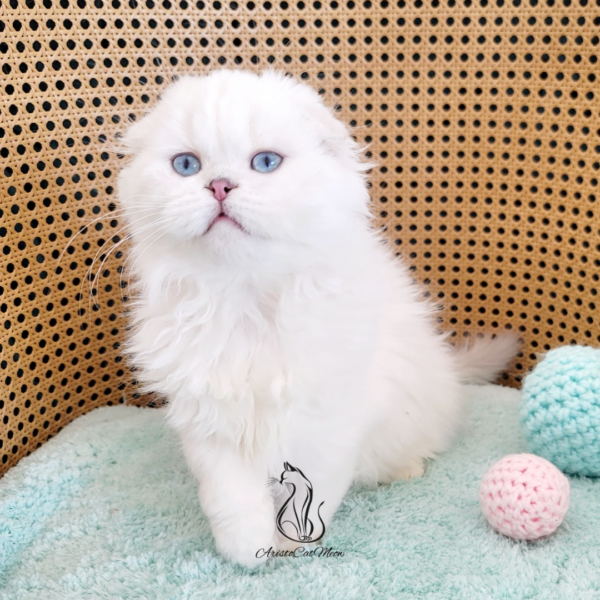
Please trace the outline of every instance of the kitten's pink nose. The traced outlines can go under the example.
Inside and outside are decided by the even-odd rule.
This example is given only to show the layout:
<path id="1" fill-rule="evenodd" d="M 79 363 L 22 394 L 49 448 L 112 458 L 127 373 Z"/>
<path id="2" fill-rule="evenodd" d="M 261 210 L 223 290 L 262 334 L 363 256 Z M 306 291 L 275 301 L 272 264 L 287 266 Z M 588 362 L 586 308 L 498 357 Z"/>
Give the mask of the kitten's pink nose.
<path id="1" fill-rule="evenodd" d="M 216 179 L 211 181 L 207 187 L 213 192 L 213 195 L 217 200 L 221 202 L 225 200 L 229 192 L 236 187 L 237 187 L 229 181 L 225 179 Z"/>

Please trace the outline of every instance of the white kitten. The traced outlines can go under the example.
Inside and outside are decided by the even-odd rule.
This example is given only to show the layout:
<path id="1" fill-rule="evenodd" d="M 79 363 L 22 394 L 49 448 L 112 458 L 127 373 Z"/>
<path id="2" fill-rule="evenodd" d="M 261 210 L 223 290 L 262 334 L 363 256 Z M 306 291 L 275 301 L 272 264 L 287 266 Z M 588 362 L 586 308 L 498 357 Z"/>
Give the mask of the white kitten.
<path id="1" fill-rule="evenodd" d="M 461 418 L 461 379 L 490 380 L 506 365 L 518 347 L 512 336 L 483 342 L 456 354 L 435 331 L 432 308 L 419 299 L 420 290 L 370 227 L 368 194 L 358 148 L 347 131 L 309 87 L 280 74 L 219 71 L 205 77 L 187 77 L 171 86 L 153 111 L 129 130 L 125 141 L 132 160 L 119 176 L 119 193 L 133 239 L 131 263 L 137 284 L 130 352 L 145 388 L 165 395 L 169 401 L 168 419 L 181 437 L 185 456 L 199 483 L 200 503 L 209 519 L 219 552 L 248 567 L 261 563 L 257 550 L 285 546 L 276 529 L 274 500 L 266 480 L 279 475 L 285 461 L 301 469 L 312 484 L 325 526 L 329 523 L 352 481 L 385 482 L 422 475 L 425 461 L 448 447 Z"/>

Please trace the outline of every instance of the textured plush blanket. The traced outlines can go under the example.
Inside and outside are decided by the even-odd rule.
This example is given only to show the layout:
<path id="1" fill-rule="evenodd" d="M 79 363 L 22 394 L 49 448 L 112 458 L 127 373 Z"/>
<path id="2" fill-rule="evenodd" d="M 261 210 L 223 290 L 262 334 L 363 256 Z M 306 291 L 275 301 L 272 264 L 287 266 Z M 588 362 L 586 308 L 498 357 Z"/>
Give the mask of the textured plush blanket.
<path id="1" fill-rule="evenodd" d="M 0 480 L 0 596 L 1 600 L 170 599 L 312 599 L 429 598 L 442 600 L 547 598 L 584 600 L 600 598 L 600 481 L 571 477 L 571 506 L 563 525 L 553 537 L 536 543 L 515 542 L 492 531 L 480 513 L 477 488 L 486 469 L 505 454 L 526 451 L 518 425 L 519 392 L 495 386 L 469 387 L 470 414 L 463 432 L 451 451 L 429 465 L 424 478 L 373 489 L 351 489 L 327 532 L 323 545 L 333 550 L 329 556 L 271 559 L 264 567 L 252 572 L 227 563 L 216 553 L 207 522 L 198 505 L 195 482 L 187 470 L 174 435 L 164 427 L 161 411 L 123 406 L 100 408 L 77 420 Z"/>

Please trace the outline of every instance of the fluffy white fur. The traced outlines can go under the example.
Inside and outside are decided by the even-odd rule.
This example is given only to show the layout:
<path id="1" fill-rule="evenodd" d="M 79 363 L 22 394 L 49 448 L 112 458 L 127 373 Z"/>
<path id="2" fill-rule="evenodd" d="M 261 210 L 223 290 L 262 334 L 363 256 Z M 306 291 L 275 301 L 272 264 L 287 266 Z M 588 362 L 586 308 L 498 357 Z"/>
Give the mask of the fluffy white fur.
<path id="1" fill-rule="evenodd" d="M 422 475 L 424 462 L 447 447 L 461 420 L 461 374 L 480 381 L 494 378 L 517 350 L 515 339 L 507 338 L 456 354 L 435 330 L 432 307 L 420 300 L 420 290 L 370 226 L 365 171 L 355 141 L 311 88 L 281 74 L 219 71 L 205 77 L 186 77 L 171 86 L 153 111 L 130 129 L 125 140 L 131 159 L 119 176 L 119 193 L 133 240 L 131 261 L 137 287 L 130 351 L 144 387 L 165 395 L 169 401 L 168 421 L 179 432 L 187 462 L 198 480 L 200 503 L 209 518 L 218 549 L 227 557 L 246 566 L 258 565 L 257 549 L 285 546 L 276 534 L 274 500 L 266 484 L 269 477 L 279 477 L 285 460 L 300 468 L 312 482 L 316 503 L 324 502 L 321 514 L 328 525 L 352 480 L 374 483 Z M 222 208 L 206 186 L 215 178 L 227 178 L 237 185 L 222 205 L 241 228 L 223 220 L 209 227 Z M 250 169 L 251 156 L 266 149 L 285 156 L 280 168 L 267 175 Z M 172 157 L 183 152 L 193 152 L 203 163 L 199 174 L 182 178 L 171 166 Z"/>

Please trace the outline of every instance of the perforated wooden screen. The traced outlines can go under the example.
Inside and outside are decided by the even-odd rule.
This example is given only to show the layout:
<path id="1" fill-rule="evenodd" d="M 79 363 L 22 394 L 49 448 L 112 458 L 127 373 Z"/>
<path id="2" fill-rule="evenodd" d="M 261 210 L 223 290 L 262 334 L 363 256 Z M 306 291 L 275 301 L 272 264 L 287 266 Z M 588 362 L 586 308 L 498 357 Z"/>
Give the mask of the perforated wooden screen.
<path id="1" fill-rule="evenodd" d="M 537 352 L 568 342 L 596 344 L 600 335 L 596 314 L 599 247 L 598 186 L 600 113 L 597 94 L 599 1 L 503 1 L 340 1 L 224 2 L 85 0 L 1 0 L 0 59 L 2 65 L 0 151 L 2 159 L 1 260 L 1 330 L 0 469 L 8 468 L 79 414 L 99 405 L 131 400 L 134 388 L 118 350 L 125 328 L 121 296 L 128 288 L 121 280 L 122 253 L 107 254 L 122 232 L 119 218 L 105 217 L 114 206 L 114 180 L 120 162 L 107 146 L 132 118 L 147 111 L 172 76 L 222 67 L 260 69 L 272 64 L 311 83 L 370 146 L 370 153 L 381 165 L 372 175 L 373 210 L 393 245 L 414 267 L 414 272 L 446 306 L 443 326 L 459 333 L 508 328 L 519 331 L 527 343 L 523 358 L 513 367 L 508 381 L 514 385 Z M 90 285 L 95 276 L 97 289 L 90 303 Z M 76 233 L 58 266 L 58 259 Z"/>

